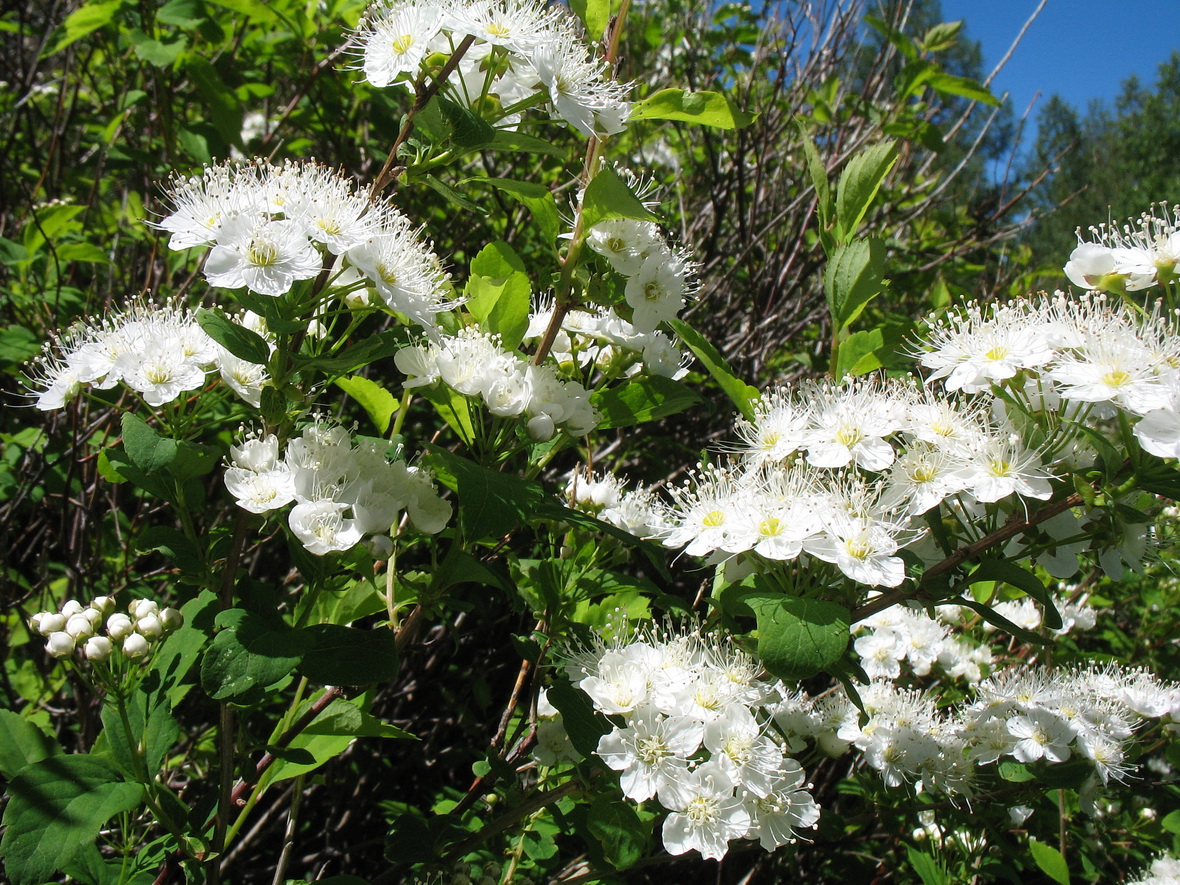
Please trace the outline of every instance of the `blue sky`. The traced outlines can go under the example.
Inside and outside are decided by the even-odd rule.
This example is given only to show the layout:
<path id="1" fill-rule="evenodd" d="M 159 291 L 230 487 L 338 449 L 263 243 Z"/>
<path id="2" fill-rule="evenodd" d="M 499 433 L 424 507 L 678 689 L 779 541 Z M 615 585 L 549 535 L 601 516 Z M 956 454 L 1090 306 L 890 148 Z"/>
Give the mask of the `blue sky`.
<path id="1" fill-rule="evenodd" d="M 1111 103 L 1120 91 L 1121 82 L 1134 73 L 1147 85 L 1154 84 L 1157 66 L 1180 47 L 1180 0 L 1049 0 L 992 86 L 993 93 L 1009 92 L 1015 117 L 1021 117 L 1039 90 L 1041 94 L 1032 111 L 1030 123 L 1050 96 L 1057 93 L 1083 113 L 1091 99 L 1102 98 Z M 998 63 L 1031 13 L 1036 9 L 1039 0 L 942 0 L 943 18 L 948 21 L 965 20 L 966 36 L 982 44 L 986 74 Z"/>

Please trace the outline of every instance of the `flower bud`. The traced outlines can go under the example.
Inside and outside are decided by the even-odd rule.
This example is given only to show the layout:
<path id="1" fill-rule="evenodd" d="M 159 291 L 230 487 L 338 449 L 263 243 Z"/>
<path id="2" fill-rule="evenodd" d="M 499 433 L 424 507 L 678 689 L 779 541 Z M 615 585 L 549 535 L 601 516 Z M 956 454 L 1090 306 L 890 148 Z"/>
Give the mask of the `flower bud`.
<path id="1" fill-rule="evenodd" d="M 38 631 L 42 636 L 49 636 L 50 634 L 64 630 L 67 620 L 66 616 L 58 613 L 51 613 L 45 613 L 39 622 Z"/>
<path id="2" fill-rule="evenodd" d="M 163 635 L 164 629 L 163 624 L 157 614 L 150 614 L 137 620 L 135 626 L 135 631 L 144 637 L 150 640 L 154 640 L 159 638 Z"/>
<path id="3" fill-rule="evenodd" d="M 103 613 L 94 607 L 90 607 L 83 610 L 80 615 L 88 620 L 92 629 L 97 629 L 102 624 L 104 617 Z"/>
<path id="4" fill-rule="evenodd" d="M 142 657 L 147 654 L 150 649 L 150 642 L 138 633 L 131 633 L 123 640 L 122 649 L 124 656 L 130 659 L 137 659 Z"/>
<path id="5" fill-rule="evenodd" d="M 107 637 L 99 636 L 92 636 L 86 642 L 83 648 L 83 654 L 88 660 L 95 661 L 105 661 L 109 657 L 113 650 L 113 644 Z"/>
<path id="6" fill-rule="evenodd" d="M 75 645 L 74 637 L 67 633 L 62 631 L 58 631 L 49 635 L 47 642 L 47 649 L 50 655 L 56 657 L 61 658 L 70 655 L 74 651 Z"/>
<path id="7" fill-rule="evenodd" d="M 537 442 L 543 442 L 552 438 L 555 432 L 555 425 L 552 417 L 544 413 L 542 413 L 530 419 L 527 423 L 527 431 L 530 438 Z"/>
<path id="8" fill-rule="evenodd" d="M 80 612 L 71 616 L 68 620 L 65 626 L 65 632 L 76 639 L 85 639 L 92 635 L 93 629 L 89 619 Z"/>
<path id="9" fill-rule="evenodd" d="M 113 597 L 109 596 L 99 596 L 94 599 L 91 604 L 91 608 L 98 610 L 104 617 L 108 617 L 114 612 L 115 606 L 115 601 Z"/>
<path id="10" fill-rule="evenodd" d="M 167 607 L 160 612 L 158 616 L 161 621 L 165 633 L 170 633 L 182 627 L 184 623 L 184 618 L 180 611 L 170 607 Z"/>
<path id="11" fill-rule="evenodd" d="M 71 599 L 64 603 L 60 610 L 61 614 L 67 618 L 67 619 L 73 615 L 80 613 L 84 608 L 79 601 Z"/>
<path id="12" fill-rule="evenodd" d="M 393 543 L 391 538 L 385 535 L 373 535 L 367 542 L 368 550 L 375 560 L 384 560 L 388 558 L 393 549 Z"/>
<path id="13" fill-rule="evenodd" d="M 115 613 L 110 616 L 106 623 L 107 632 L 112 640 L 119 642 L 129 635 L 134 631 L 134 623 L 127 614 L 119 613 Z"/>
<path id="14" fill-rule="evenodd" d="M 137 620 L 144 617 L 157 614 L 158 610 L 158 606 L 154 601 L 146 599 L 138 599 L 132 601 L 128 607 L 128 612 L 132 618 Z"/>

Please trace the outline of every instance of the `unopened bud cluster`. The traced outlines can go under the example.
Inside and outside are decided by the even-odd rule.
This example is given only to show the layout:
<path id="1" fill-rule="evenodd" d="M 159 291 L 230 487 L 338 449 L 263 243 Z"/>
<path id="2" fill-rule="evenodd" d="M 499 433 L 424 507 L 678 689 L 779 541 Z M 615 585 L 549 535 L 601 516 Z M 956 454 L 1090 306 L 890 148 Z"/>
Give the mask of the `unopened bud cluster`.
<path id="1" fill-rule="evenodd" d="M 89 661 L 105 661 L 118 649 L 127 659 L 136 660 L 146 657 L 158 641 L 184 624 L 180 611 L 169 607 L 160 609 L 155 602 L 145 599 L 132 600 L 125 612 L 117 612 L 114 598 L 100 595 L 87 606 L 76 600 L 67 600 L 58 612 L 40 611 L 30 619 L 31 630 L 45 638 L 47 650 L 52 657 L 65 658 L 78 651 Z"/>

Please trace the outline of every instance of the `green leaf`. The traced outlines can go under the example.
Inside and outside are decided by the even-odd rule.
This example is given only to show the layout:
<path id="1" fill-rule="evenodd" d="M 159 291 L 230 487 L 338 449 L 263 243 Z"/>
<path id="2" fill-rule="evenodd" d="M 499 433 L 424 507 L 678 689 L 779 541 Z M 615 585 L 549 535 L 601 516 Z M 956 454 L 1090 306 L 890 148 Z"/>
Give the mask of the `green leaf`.
<path id="1" fill-rule="evenodd" d="M 36 355 L 41 349 L 41 339 L 26 327 L 14 325 L 4 329 L 0 329 L 0 365 L 16 365 L 22 363 Z"/>
<path id="2" fill-rule="evenodd" d="M 936 71 L 929 76 L 926 81 L 929 86 L 938 92 L 962 97 L 988 105 L 997 107 L 1001 105 L 1001 101 L 986 88 L 973 79 L 954 75 L 940 71 Z"/>
<path id="3" fill-rule="evenodd" d="M 261 0 L 206 0 L 206 2 L 225 8 L 246 16 L 247 20 L 252 23 L 267 24 L 275 22 L 277 15 Z"/>
<path id="4" fill-rule="evenodd" d="M 582 21 L 590 38 L 596 41 L 602 39 L 611 14 L 611 0 L 571 0 L 570 8 Z"/>
<path id="5" fill-rule="evenodd" d="M 72 754 L 49 757 L 26 767 L 8 784 L 9 802 L 3 817 L 5 831 L 0 846 L 9 880 L 16 885 L 40 885 L 69 863 L 85 846 L 93 844 L 104 824 L 118 813 L 133 811 L 140 803 L 144 787 L 138 784 L 122 782 L 116 772 L 103 760 L 87 754 Z"/>
<path id="6" fill-rule="evenodd" d="M 998 769 L 1001 778 L 1012 783 L 1025 783 L 1034 779 L 1035 775 L 1028 769 L 1027 765 L 1012 761 L 1004 761 L 999 764 Z"/>
<path id="7" fill-rule="evenodd" d="M 204 575 L 204 563 L 200 551 L 182 532 L 169 526 L 148 526 L 136 539 L 135 547 L 138 552 L 143 553 L 158 551 L 164 554 L 183 570 L 194 575 Z"/>
<path id="8" fill-rule="evenodd" d="M 885 253 L 883 241 L 877 238 L 862 238 L 838 246 L 834 255 L 830 259 L 824 271 L 824 287 L 833 323 L 837 329 L 843 329 L 853 322 L 863 309 L 883 288 L 884 261 Z"/>
<path id="9" fill-rule="evenodd" d="M 241 609 L 231 609 L 218 616 L 218 623 L 229 625 L 216 634 L 201 663 L 201 684 L 207 694 L 215 700 L 229 699 L 247 692 L 256 687 L 264 688 L 275 683 L 293 671 L 314 642 L 313 636 L 306 631 L 295 631 L 280 622 L 270 622 L 258 615 Z"/>
<path id="10" fill-rule="evenodd" d="M 1166 831 L 1175 834 L 1180 834 L 1180 810 L 1174 810 L 1166 815 L 1160 822 L 1161 827 Z"/>
<path id="11" fill-rule="evenodd" d="M 934 860 L 930 855 L 920 851 L 911 846 L 907 846 L 907 857 L 910 864 L 921 880 L 924 885 L 946 885 L 949 881 L 945 868 Z"/>
<path id="12" fill-rule="evenodd" d="M 849 641 L 850 612 L 844 607 L 831 601 L 786 597 L 747 597 L 746 602 L 754 610 L 758 625 L 757 654 L 771 673 L 786 681 L 796 681 L 818 674 L 834 664 L 845 654 Z"/>
<path id="13" fill-rule="evenodd" d="M 387 629 L 363 629 L 330 624 L 323 624 L 306 628 L 306 632 L 313 638 L 314 644 L 307 650 L 297 668 L 298 672 L 312 682 L 325 685 L 348 686 L 367 685 L 392 679 L 398 673 L 398 655 L 392 632 Z"/>
<path id="14" fill-rule="evenodd" d="M 432 386 L 415 389 L 418 395 L 432 404 L 439 415 L 467 445 L 472 445 L 476 437 L 473 421 L 471 415 L 471 403 L 464 395 L 445 384 L 439 384 Z"/>
<path id="15" fill-rule="evenodd" d="M 109 0 L 109 2 L 95 2 L 87 3 L 76 10 L 67 17 L 62 27 L 63 33 L 46 55 L 53 55 L 77 41 L 110 23 L 123 4 L 123 0 Z"/>
<path id="16" fill-rule="evenodd" d="M 242 148 L 240 135 L 244 113 L 242 105 L 214 67 L 203 55 L 192 53 L 185 58 L 185 69 L 208 112 L 213 129 L 228 143 Z"/>
<path id="17" fill-rule="evenodd" d="M 592 395 L 592 400 L 603 416 L 603 420 L 598 426 L 603 429 L 629 426 L 663 418 L 683 411 L 706 401 L 698 392 L 680 383 L 661 376 L 651 376 L 635 379 L 620 388 L 601 390 Z"/>
<path id="18" fill-rule="evenodd" d="M 198 659 L 207 641 L 207 637 L 203 630 L 191 624 L 201 623 L 206 616 L 217 610 L 219 606 L 216 595 L 207 589 L 184 605 L 181 610 L 186 624 L 166 637 L 153 652 L 148 672 L 158 674 L 159 683 L 156 692 L 166 698 L 173 709 L 188 694 L 193 685 L 187 676 Z"/>
<path id="19" fill-rule="evenodd" d="M 494 131 L 491 125 L 478 114 L 465 106 L 437 95 L 432 101 L 437 101 L 441 116 L 448 128 L 450 140 L 459 147 L 469 150 L 475 150 L 488 146 L 493 141 Z"/>
<path id="20" fill-rule="evenodd" d="M 963 21 L 938 23 L 927 30 L 921 41 L 926 51 L 931 52 L 945 51 L 953 46 L 958 38 L 963 25 Z"/>
<path id="21" fill-rule="evenodd" d="M 809 175 L 817 196 L 817 207 L 821 228 L 821 237 L 825 240 L 823 248 L 826 252 L 830 252 L 830 230 L 835 209 L 833 202 L 826 168 L 805 125 L 799 121 L 798 129 Z"/>
<path id="22" fill-rule="evenodd" d="M 676 88 L 666 88 L 632 105 L 631 120 L 643 119 L 670 120 L 697 124 L 726 130 L 742 128 L 750 124 L 758 115 L 745 112 L 735 107 L 729 98 L 721 93 L 706 91 L 694 92 Z"/>
<path id="23" fill-rule="evenodd" d="M 168 466 L 176 456 L 177 444 L 175 440 L 161 436 L 134 413 L 123 413 L 121 420 L 124 449 L 132 465 L 149 474 L 159 471 Z"/>
<path id="24" fill-rule="evenodd" d="M 601 844 L 603 856 L 616 870 L 624 870 L 634 865 L 644 855 L 650 832 L 632 806 L 611 796 L 599 796 L 590 806 L 587 817 L 587 829 Z"/>
<path id="25" fill-rule="evenodd" d="M 627 218 L 648 221 L 657 221 L 656 216 L 644 206 L 642 202 L 612 168 L 605 166 L 596 174 L 587 187 L 583 196 L 583 212 L 582 216 L 583 230 L 588 230 L 601 221 L 613 218 Z"/>
<path id="26" fill-rule="evenodd" d="M 870 147 L 851 158 L 840 175 L 837 187 L 836 204 L 837 238 L 841 243 L 851 239 L 871 205 L 886 176 L 898 158 L 896 142 L 886 141 Z"/>
<path id="27" fill-rule="evenodd" d="M 726 610 L 736 613 L 752 612 L 757 622 L 757 654 L 771 673 L 786 681 L 796 681 L 811 677 L 832 667 L 845 655 L 850 639 L 850 612 L 844 606 L 831 601 L 788 596 L 761 575 L 751 575 L 739 583 L 731 585 L 722 591 L 722 603 Z"/>
<path id="28" fill-rule="evenodd" d="M 983 620 L 1019 639 L 1030 644 L 1042 646 L 1048 644 L 1045 638 L 1016 624 L 998 613 L 990 606 L 977 602 L 974 598 L 961 597 L 947 601 L 973 609 Z"/>
<path id="29" fill-rule="evenodd" d="M 270 347 L 263 337 L 216 312 L 201 308 L 196 315 L 198 324 L 210 337 L 233 355 L 247 362 L 257 365 L 266 365 L 270 358 Z"/>
<path id="30" fill-rule="evenodd" d="M 167 24 L 186 29 L 191 29 L 201 24 L 204 20 L 199 0 L 169 0 L 156 11 L 155 17 L 158 23 Z"/>
<path id="31" fill-rule="evenodd" d="M 536 221 L 547 244 L 553 244 L 556 240 L 560 227 L 560 219 L 555 199 L 549 188 L 537 183 L 498 178 L 476 179 L 507 193 L 526 207 Z"/>
<path id="32" fill-rule="evenodd" d="M 370 379 L 358 375 L 346 378 L 337 378 L 334 383 L 359 404 L 363 407 L 379 434 L 384 435 L 388 430 L 393 413 L 398 410 L 398 401 L 385 387 Z"/>
<path id="33" fill-rule="evenodd" d="M 548 497 L 540 483 L 517 476 L 496 472 L 435 446 L 429 446 L 428 462 L 433 469 L 439 482 L 456 492 L 459 500 L 459 528 L 468 543 L 490 537 L 503 537 L 531 516 Z"/>
<path id="34" fill-rule="evenodd" d="M 368 365 L 380 359 L 392 356 L 409 342 L 407 331 L 399 328 L 384 331 L 367 337 L 342 351 L 337 357 L 300 357 L 293 355 L 294 363 L 302 370 L 316 370 L 329 374 L 346 374 Z"/>
<path id="35" fill-rule="evenodd" d="M 494 241 L 483 248 L 472 261 L 470 278 L 465 289 L 468 310 L 481 326 L 500 335 L 505 349 L 514 350 L 520 343 L 528 329 L 531 293 L 531 284 L 522 262 L 511 246 L 501 241 Z"/>
<path id="36" fill-rule="evenodd" d="M 1067 863 L 1061 852 L 1045 843 L 1030 838 L 1029 847 L 1035 862 L 1042 872 L 1061 885 L 1070 885 L 1070 876 Z"/>
<path id="37" fill-rule="evenodd" d="M 568 152 L 564 149 L 538 138 L 509 130 L 497 129 L 489 148 L 521 153 L 534 153 L 550 155 L 565 160 L 568 156 Z"/>
<path id="38" fill-rule="evenodd" d="M 594 754 L 602 736 L 610 731 L 610 724 L 602 717 L 596 714 L 589 698 L 585 693 L 563 680 L 558 680 L 548 689 L 547 698 L 561 714 L 563 725 L 574 747 L 582 756 L 589 758 Z"/>
<path id="39" fill-rule="evenodd" d="M 683 342 L 706 368 L 746 420 L 754 420 L 753 402 L 761 396 L 758 390 L 742 381 L 736 376 L 724 358 L 708 340 L 691 326 L 679 319 L 672 319 L 669 324 Z"/>
<path id="40" fill-rule="evenodd" d="M 26 766 L 62 752 L 56 741 L 31 722 L 11 710 L 0 710 L 0 775 L 10 780 Z"/>
<path id="41" fill-rule="evenodd" d="M 146 34 L 137 31 L 133 32 L 140 39 L 132 38 L 135 55 L 152 65 L 159 68 L 166 68 L 175 63 L 187 46 L 188 42 L 187 37 L 182 34 L 177 40 L 166 43 L 159 40 L 149 38 Z"/>
<path id="42" fill-rule="evenodd" d="M 875 328 L 856 332 L 839 345 L 836 378 L 841 379 L 847 375 L 856 376 L 875 371 L 883 365 L 876 352 L 885 346 L 885 337 L 882 329 Z"/>
<path id="43" fill-rule="evenodd" d="M 1009 560 L 989 559 L 981 562 L 977 568 L 953 589 L 957 591 L 967 586 L 986 581 L 996 581 L 1008 584 L 1022 591 L 1039 603 L 1043 609 L 1045 625 L 1052 629 L 1060 629 L 1063 625 L 1059 612 L 1055 608 L 1050 592 L 1036 575 Z"/>
<path id="44" fill-rule="evenodd" d="M 173 717 L 166 696 L 148 693 L 142 689 L 133 693 L 126 701 L 126 713 L 130 730 L 130 741 L 114 700 L 109 698 L 102 708 L 101 718 L 104 728 L 102 735 L 114 761 L 130 779 L 137 779 L 136 752 L 142 754 L 148 777 L 154 779 L 169 751 L 175 744 L 180 734 L 180 726 Z"/>

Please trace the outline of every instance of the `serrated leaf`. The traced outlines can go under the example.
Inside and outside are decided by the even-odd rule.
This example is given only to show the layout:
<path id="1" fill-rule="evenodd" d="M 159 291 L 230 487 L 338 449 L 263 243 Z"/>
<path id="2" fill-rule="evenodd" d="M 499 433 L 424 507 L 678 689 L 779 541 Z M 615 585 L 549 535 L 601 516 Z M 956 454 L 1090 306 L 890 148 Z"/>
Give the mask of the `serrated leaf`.
<path id="1" fill-rule="evenodd" d="M 670 120 L 697 124 L 725 130 L 741 128 L 749 125 L 758 115 L 742 111 L 736 107 L 728 97 L 720 93 L 708 91 L 693 92 L 677 88 L 666 88 L 633 104 L 630 119 Z"/>
<path id="2" fill-rule="evenodd" d="M 604 858 L 618 870 L 624 870 L 634 865 L 643 855 L 647 845 L 649 830 L 629 803 L 622 802 L 612 796 L 600 796 L 590 806 L 587 816 L 587 829 L 599 841 Z"/>
<path id="3" fill-rule="evenodd" d="M 841 174 L 837 185 L 836 208 L 837 239 L 842 243 L 851 239 L 870 207 L 888 173 L 895 163 L 898 155 L 895 141 L 887 141 L 872 146 L 854 156 L 849 160 Z"/>
<path id="4" fill-rule="evenodd" d="M 705 402 L 704 397 L 694 390 L 680 383 L 661 376 L 650 376 L 636 379 L 619 388 L 604 389 L 592 395 L 592 402 L 604 417 L 598 426 L 602 429 L 630 426 L 667 417 Z"/>
<path id="5" fill-rule="evenodd" d="M 862 238 L 838 246 L 835 253 L 828 262 L 824 274 L 824 286 L 833 323 L 837 329 L 844 329 L 852 323 L 869 302 L 883 290 L 884 259 L 885 253 L 883 242 L 877 238 Z"/>
<path id="6" fill-rule="evenodd" d="M 456 492 L 459 500 L 459 527 L 468 543 L 490 537 L 503 537 L 533 514 L 547 497 L 541 484 L 518 476 L 496 472 L 435 446 L 430 446 L 427 458 L 439 482 Z"/>
<path id="7" fill-rule="evenodd" d="M 1060 885 L 1070 885 L 1070 876 L 1067 863 L 1060 851 L 1046 844 L 1030 838 L 1029 847 L 1034 860 L 1039 868 L 1048 876 Z"/>
<path id="8" fill-rule="evenodd" d="M 769 672 L 785 681 L 791 682 L 814 676 L 832 666 L 844 656 L 850 640 L 850 612 L 845 607 L 830 601 L 787 596 L 763 584 L 759 576 L 754 576 L 752 591 L 740 593 L 740 600 L 752 610 L 757 621 L 757 653 Z"/>
<path id="9" fill-rule="evenodd" d="M 468 310 L 481 326 L 500 335 L 504 349 L 513 350 L 520 344 L 528 328 L 531 296 L 531 284 L 520 258 L 508 244 L 501 241 L 494 241 L 483 248 L 472 261 L 470 278 L 465 289 Z"/>
<path id="10" fill-rule="evenodd" d="M 570 8 L 582 21 L 590 38 L 596 41 L 602 39 L 611 14 L 611 0 L 571 0 Z"/>
<path id="11" fill-rule="evenodd" d="M 988 105 L 997 107 L 1001 105 L 1001 101 L 986 88 L 976 81 L 970 78 L 954 75 L 941 71 L 936 71 L 927 78 L 926 83 L 935 90 L 941 93 L 959 96 Z"/>
<path id="12" fill-rule="evenodd" d="M 825 241 L 824 248 L 826 253 L 830 248 L 830 229 L 835 208 L 832 200 L 831 191 L 826 168 L 805 125 L 800 122 L 797 127 L 806 162 L 808 173 L 816 193 L 818 214 L 820 220 L 821 236 Z"/>
<path id="13" fill-rule="evenodd" d="M 258 615 L 238 608 L 221 613 L 218 621 L 229 625 L 215 636 L 204 656 L 201 666 L 201 683 L 206 693 L 215 700 L 229 699 L 247 692 L 256 687 L 265 688 L 283 678 L 297 667 L 315 639 L 307 632 L 268 622 Z"/>
<path id="14" fill-rule="evenodd" d="M 8 785 L 9 802 L 3 816 L 5 830 L 0 846 L 8 876 L 13 885 L 40 885 L 69 863 L 85 846 L 93 844 L 102 826 L 115 815 L 135 809 L 142 799 L 143 787 L 139 784 L 123 782 L 115 770 L 103 760 L 86 753 L 49 757 L 26 767 Z"/>
<path id="15" fill-rule="evenodd" d="M 110 23 L 123 5 L 123 0 L 109 0 L 109 2 L 90 2 L 77 9 L 68 16 L 62 26 L 63 34 L 46 55 L 52 55 L 59 52 L 81 39 Z"/>
<path id="16" fill-rule="evenodd" d="M 918 875 L 924 885 L 947 885 L 948 881 L 946 870 L 929 855 L 916 849 L 911 846 L 907 846 L 907 857 L 910 864 Z"/>
<path id="17" fill-rule="evenodd" d="M 263 337 L 218 313 L 201 307 L 196 314 L 198 324 L 212 339 L 238 358 L 255 365 L 266 365 L 270 358 L 270 347 Z"/>
<path id="18" fill-rule="evenodd" d="M 339 387 L 363 408 L 376 428 L 379 434 L 384 435 L 388 430 L 393 414 L 398 409 L 398 402 L 391 392 L 376 382 L 362 376 L 353 376 L 345 378 L 337 378 L 334 383 Z"/>
<path id="19" fill-rule="evenodd" d="M 114 761 L 129 778 L 137 778 L 136 753 L 141 754 L 149 779 L 157 774 L 164 759 L 180 735 L 180 726 L 171 714 L 171 709 L 165 697 L 138 690 L 125 700 L 126 727 L 113 700 L 104 704 L 101 715 L 104 728 L 103 737 Z M 130 731 L 130 741 L 127 731 L 128 726 Z"/>
<path id="20" fill-rule="evenodd" d="M 627 218 L 648 221 L 657 221 L 656 216 L 644 206 L 642 202 L 612 168 L 608 166 L 600 169 L 585 190 L 583 197 L 582 216 L 583 229 L 588 230 L 601 221 L 612 218 Z"/>
<path id="21" fill-rule="evenodd" d="M 150 474 L 161 470 L 169 465 L 176 456 L 177 444 L 175 440 L 163 437 L 133 413 L 123 413 L 121 420 L 123 439 L 123 447 L 132 465 Z"/>
<path id="22" fill-rule="evenodd" d="M 324 685 L 349 686 L 367 685 L 392 679 L 398 673 L 398 656 L 392 633 L 387 629 L 363 629 L 330 624 L 322 624 L 306 628 L 306 632 L 312 637 L 313 643 L 303 656 L 297 668 L 298 672 L 312 682 Z"/>
<path id="23" fill-rule="evenodd" d="M 563 680 L 559 680 L 549 688 L 546 697 L 561 714 L 563 725 L 575 749 L 584 757 L 589 758 L 596 752 L 600 738 L 611 730 L 609 724 L 604 718 L 597 715 L 589 698 L 586 694 Z"/>
<path id="24" fill-rule="evenodd" d="M 738 378 L 724 358 L 713 345 L 691 326 L 679 319 L 672 319 L 669 324 L 681 340 L 705 367 L 742 415 L 748 420 L 753 420 L 754 416 L 753 402 L 761 395 L 759 391 Z"/>
<path id="25" fill-rule="evenodd" d="M 11 710 L 0 710 L 0 775 L 10 780 L 26 766 L 62 752 L 56 741 L 31 722 Z"/>

